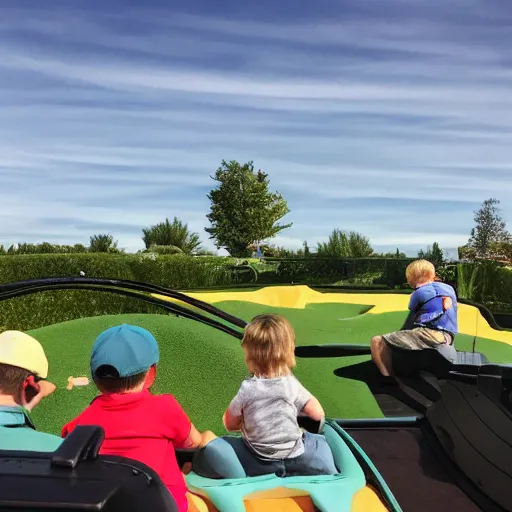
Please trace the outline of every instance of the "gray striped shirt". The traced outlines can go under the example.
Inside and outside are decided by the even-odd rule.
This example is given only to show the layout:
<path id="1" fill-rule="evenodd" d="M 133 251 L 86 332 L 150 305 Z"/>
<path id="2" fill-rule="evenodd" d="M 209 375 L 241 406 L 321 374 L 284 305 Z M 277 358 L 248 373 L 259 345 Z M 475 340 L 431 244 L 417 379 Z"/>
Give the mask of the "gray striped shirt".
<path id="1" fill-rule="evenodd" d="M 269 378 L 249 377 L 243 381 L 237 394 L 231 402 L 229 408 L 230 414 L 234 416 L 242 416 L 242 435 L 256 453 L 265 458 L 278 459 L 291 458 L 301 455 L 304 451 L 302 432 L 297 421 L 297 417 L 312 396 L 300 383 L 294 375 L 276 378 Z"/>

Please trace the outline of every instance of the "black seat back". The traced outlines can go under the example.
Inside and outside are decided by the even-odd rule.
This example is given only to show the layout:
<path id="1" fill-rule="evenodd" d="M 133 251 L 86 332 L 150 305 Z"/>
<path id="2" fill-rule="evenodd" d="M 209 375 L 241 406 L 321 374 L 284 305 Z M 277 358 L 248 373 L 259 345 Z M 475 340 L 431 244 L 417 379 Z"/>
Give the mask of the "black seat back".
<path id="1" fill-rule="evenodd" d="M 427 372 L 439 378 L 445 377 L 453 367 L 453 363 L 445 357 L 436 349 L 410 350 L 392 347 L 392 364 L 394 373 L 398 376 L 411 377 L 418 375 L 422 371 Z"/>
<path id="2" fill-rule="evenodd" d="M 103 429 L 95 426 L 79 426 L 67 437 L 55 452 L 0 451 L 0 511 L 56 511 L 63 512 L 80 511 L 125 512 L 177 512 L 177 507 L 171 495 L 157 474 L 144 464 L 121 457 L 98 455 L 104 436 Z"/>
<path id="3" fill-rule="evenodd" d="M 512 494 L 510 490 L 512 486 L 512 415 L 502 407 L 500 401 L 489 397 L 475 382 L 462 382 L 455 380 L 448 380 L 441 383 L 441 398 L 426 411 L 426 422 L 435 434 L 435 438 L 442 451 L 454 464 L 454 474 L 458 479 L 461 486 L 486 511 L 512 511 Z"/>
<path id="4" fill-rule="evenodd" d="M 487 397 L 503 409 L 512 416 L 512 366 L 508 365 L 490 364 L 485 364 L 479 369 L 478 378 L 478 389 Z"/>
<path id="5" fill-rule="evenodd" d="M 436 349 L 410 350 L 393 347 L 391 352 L 393 370 L 397 376 L 411 377 L 417 375 L 423 371 L 431 374 L 439 378 L 446 378 L 452 372 L 470 373 L 474 375 L 478 373 L 480 367 L 488 362 L 486 356 L 478 352 L 464 352 L 456 351 L 453 346 L 443 345 Z"/>

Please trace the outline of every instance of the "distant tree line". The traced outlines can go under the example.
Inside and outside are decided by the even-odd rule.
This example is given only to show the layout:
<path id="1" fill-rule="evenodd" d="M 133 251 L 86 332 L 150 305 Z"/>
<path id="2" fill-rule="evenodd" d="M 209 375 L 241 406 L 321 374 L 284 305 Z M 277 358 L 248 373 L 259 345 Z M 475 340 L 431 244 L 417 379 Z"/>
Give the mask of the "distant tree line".
<path id="1" fill-rule="evenodd" d="M 320 257 L 363 258 L 405 258 L 405 254 L 397 248 L 396 252 L 381 254 L 375 252 L 368 237 L 355 231 L 345 231 L 338 228 L 333 229 L 327 240 L 317 244 L 316 248 L 310 248 L 306 240 L 301 248 L 296 250 L 272 245 L 267 241 L 292 226 L 292 222 L 283 222 L 284 217 L 291 212 L 286 201 L 278 191 L 271 191 L 269 176 L 260 169 L 256 170 L 252 161 L 242 164 L 234 160 L 228 162 L 223 160 L 212 178 L 216 183 L 207 196 L 210 201 L 210 211 L 207 216 L 210 225 L 204 229 L 218 249 L 223 248 L 233 257 L 245 258 L 258 253 L 265 257 L 295 258 Z M 475 224 L 468 243 L 459 249 L 459 258 L 464 259 L 503 259 L 512 262 L 512 238 L 500 213 L 498 199 L 491 198 L 485 201 L 475 215 Z M 141 237 L 145 247 L 141 252 L 151 252 L 162 254 L 206 255 L 212 253 L 203 248 L 199 234 L 190 230 L 187 224 L 175 216 L 172 221 L 167 218 L 162 222 L 143 228 Z M 81 244 L 69 245 L 57 245 L 46 242 L 35 244 L 19 243 L 6 248 L 0 245 L 0 254 L 28 254 L 84 252 L 120 254 L 124 252 L 111 234 L 102 233 L 91 236 L 88 247 Z M 432 246 L 418 253 L 418 257 L 429 259 L 438 265 L 444 262 L 444 253 L 435 241 Z"/>

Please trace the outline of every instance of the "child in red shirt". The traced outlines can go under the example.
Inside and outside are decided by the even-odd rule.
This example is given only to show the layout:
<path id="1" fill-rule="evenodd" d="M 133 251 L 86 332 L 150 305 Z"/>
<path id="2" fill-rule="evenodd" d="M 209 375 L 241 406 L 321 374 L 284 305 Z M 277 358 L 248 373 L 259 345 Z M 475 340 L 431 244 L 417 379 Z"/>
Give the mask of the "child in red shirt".
<path id="1" fill-rule="evenodd" d="M 180 512 L 186 512 L 188 508 L 186 486 L 176 459 L 175 448 L 197 448 L 205 446 L 216 436 L 209 431 L 199 433 L 178 402 L 171 394 L 153 395 L 149 390 L 156 377 L 156 366 L 159 360 L 159 350 L 157 342 L 150 332 L 141 328 L 125 324 L 108 329 L 99 335 L 93 346 L 90 365 L 93 379 L 100 393 L 80 415 L 62 428 L 62 437 L 66 437 L 76 425 L 99 425 L 105 430 L 105 439 L 100 450 L 101 454 L 122 456 L 142 462 L 157 472 L 175 499 Z"/>

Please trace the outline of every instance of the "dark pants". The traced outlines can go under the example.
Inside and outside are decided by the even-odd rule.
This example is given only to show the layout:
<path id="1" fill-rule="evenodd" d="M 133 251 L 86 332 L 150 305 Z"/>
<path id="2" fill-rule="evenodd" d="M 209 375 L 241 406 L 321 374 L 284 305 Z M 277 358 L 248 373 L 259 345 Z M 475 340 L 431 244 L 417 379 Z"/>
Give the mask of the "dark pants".
<path id="1" fill-rule="evenodd" d="M 331 475 L 339 473 L 336 468 L 331 450 L 324 436 L 307 432 L 304 435 L 304 453 L 297 457 L 282 459 L 271 459 L 263 458 L 254 452 L 241 437 L 227 436 L 214 440 L 196 454 L 193 464 L 193 471 L 204 477 L 211 478 L 242 478 L 246 476 L 256 476 L 274 473 L 280 477 L 307 475 Z"/>

